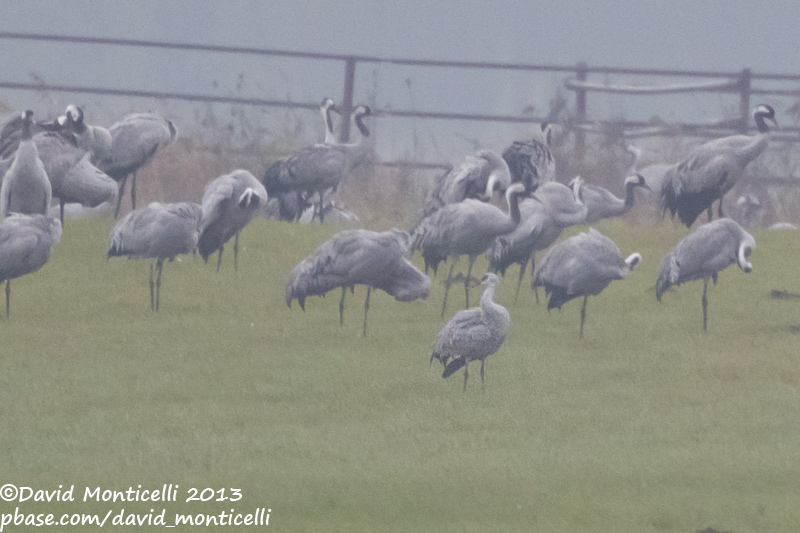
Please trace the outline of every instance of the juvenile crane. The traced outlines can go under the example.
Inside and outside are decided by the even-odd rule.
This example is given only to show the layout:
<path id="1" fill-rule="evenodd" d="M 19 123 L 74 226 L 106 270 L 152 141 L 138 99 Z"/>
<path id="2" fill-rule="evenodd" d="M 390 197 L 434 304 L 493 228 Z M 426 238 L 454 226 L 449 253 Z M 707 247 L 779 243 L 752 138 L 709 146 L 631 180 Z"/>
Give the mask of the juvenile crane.
<path id="1" fill-rule="evenodd" d="M 677 246 L 662 259 L 660 272 L 656 285 L 656 295 L 659 302 L 671 285 L 679 285 L 685 282 L 702 279 L 704 284 L 702 300 L 703 314 L 703 329 L 707 332 L 707 290 L 709 278 L 717 284 L 718 272 L 735 263 L 746 273 L 752 272 L 752 265 L 747 259 L 756 246 L 755 239 L 732 219 L 721 218 L 699 227 L 679 242 Z"/>
<path id="2" fill-rule="evenodd" d="M 52 199 L 52 187 L 43 164 L 39 157 L 36 145 L 32 140 L 33 112 L 29 110 L 22 113 L 22 135 L 10 165 L 3 178 L 0 188 L 0 218 L 4 218 L 13 212 L 23 214 L 46 214 Z"/>
<path id="3" fill-rule="evenodd" d="M 0 222 L 0 284 L 5 280 L 6 306 L 6 318 L 10 313 L 10 280 L 37 271 L 48 261 L 52 245 L 59 242 L 62 232 L 60 222 L 41 214 L 30 215 L 20 214 L 11 214 Z"/>
<path id="4" fill-rule="evenodd" d="M 234 270 L 238 271 L 238 249 L 239 233 L 252 219 L 258 212 L 261 205 L 266 205 L 268 198 L 265 188 L 249 171 L 238 169 L 230 173 L 220 176 L 207 185 L 202 200 L 203 214 L 201 224 L 201 232 L 198 244 L 198 251 L 205 262 L 213 252 L 218 251 L 217 272 L 220 268 L 224 245 L 231 237 L 235 236 L 234 249 Z"/>
<path id="5" fill-rule="evenodd" d="M 408 302 L 427 297 L 430 285 L 430 279 L 407 260 L 410 236 L 406 232 L 395 230 L 380 233 L 360 229 L 340 231 L 324 243 L 293 269 L 286 286 L 286 304 L 291 308 L 292 300 L 297 299 L 301 309 L 305 310 L 305 300 L 308 296 L 323 295 L 340 286 L 342 291 L 339 307 L 340 326 L 343 322 L 344 300 L 347 287 L 353 290 L 356 284 L 368 286 L 364 310 L 363 336 L 366 336 L 367 318 L 371 289 L 381 289 L 399 301 Z"/>
<path id="6" fill-rule="evenodd" d="M 495 274 L 488 273 L 483 276 L 482 282 L 486 287 L 480 301 L 480 307 L 462 310 L 455 314 L 440 331 L 430 358 L 430 363 L 435 359 L 442 363 L 444 370 L 442 376 L 445 379 L 464 366 L 464 383 L 463 390 L 466 391 L 468 376 L 468 365 L 471 361 L 480 360 L 482 365 L 480 370 L 482 390 L 485 384 L 485 359 L 490 355 L 496 353 L 504 341 L 510 322 L 510 316 L 506 308 L 493 301 L 494 293 L 499 281 Z"/>
<path id="7" fill-rule="evenodd" d="M 576 235 L 553 246 L 543 258 L 533 277 L 533 285 L 544 286 L 546 292 L 549 296 L 548 309 L 556 308 L 560 309 L 563 304 L 579 296 L 583 296 L 579 337 L 583 338 L 583 332 L 588 296 L 597 296 L 614 280 L 624 279 L 642 259 L 640 253 L 634 253 L 623 259 L 619 248 L 612 240 L 591 227 L 589 232 Z"/>
<path id="8" fill-rule="evenodd" d="M 161 277 L 164 260 L 173 261 L 177 255 L 192 253 L 197 246 L 199 235 L 199 226 L 202 213 L 201 205 L 193 203 L 175 203 L 165 204 L 154 202 L 146 207 L 131 211 L 117 223 L 111 233 L 108 257 L 125 256 L 132 258 L 150 258 L 150 308 L 155 311 L 159 311 Z"/>
<path id="9" fill-rule="evenodd" d="M 442 207 L 449 204 L 460 202 L 468 198 L 480 199 L 491 198 L 495 189 L 504 190 L 511 184 L 511 176 L 508 165 L 504 159 L 490 150 L 480 150 L 473 155 L 469 155 L 457 166 L 438 178 L 428 197 L 423 212 L 423 216 L 429 216 Z"/>
<path id="10" fill-rule="evenodd" d="M 121 120 L 113 124 L 108 130 L 111 137 L 111 146 L 106 156 L 98 162 L 98 166 L 116 182 L 120 184 L 114 218 L 118 216 L 122 198 L 124 194 L 127 181 L 131 175 L 131 208 L 136 210 L 136 175 L 138 171 L 153 159 L 157 152 L 174 142 L 178 135 L 178 131 L 173 122 L 155 113 L 135 113 L 124 116 Z"/>
<path id="11" fill-rule="evenodd" d="M 744 173 L 745 167 L 766 149 L 770 136 L 766 120 L 770 120 L 777 126 L 774 109 L 770 106 L 762 104 L 754 108 L 753 115 L 759 132 L 756 136 L 742 135 L 734 135 L 714 140 L 695 148 L 685 160 L 672 166 L 664 175 L 660 193 L 662 214 L 668 209 L 673 217 L 677 213 L 680 220 L 689 228 L 700 214 L 707 209 L 711 221 L 711 207 L 714 201 L 719 200 L 718 216 L 722 217 L 722 198 L 734 186 Z"/>
<path id="12" fill-rule="evenodd" d="M 535 139 L 528 141 L 516 141 L 503 152 L 502 156 L 509 166 L 513 182 L 520 182 L 524 184 L 528 193 L 532 193 L 541 185 L 555 180 L 555 161 L 550 146 L 553 125 L 545 122 L 541 124 L 541 140 Z"/>
<path id="13" fill-rule="evenodd" d="M 464 284 L 467 309 L 469 305 L 469 287 L 471 272 L 476 258 L 487 251 L 497 237 L 508 234 L 515 229 L 520 222 L 519 198 L 526 193 L 522 183 L 514 183 L 506 191 L 506 200 L 509 207 L 508 214 L 491 204 L 472 199 L 468 199 L 458 203 L 447 205 L 420 221 L 412 234 L 412 249 L 420 250 L 425 262 L 426 273 L 430 266 L 436 274 L 439 263 L 448 259 L 452 260 L 446 283 L 442 309 L 442 317 L 446 309 L 447 297 L 454 268 L 459 256 L 466 255 L 470 258 Z"/>
<path id="14" fill-rule="evenodd" d="M 532 198 L 527 198 L 520 202 L 521 222 L 513 231 L 496 239 L 492 244 L 487 254 L 489 261 L 489 270 L 504 275 L 507 268 L 514 264 L 521 265 L 515 295 L 516 302 L 526 269 L 529 260 L 531 264 L 531 272 L 535 270 L 535 255 L 537 251 L 548 248 L 560 235 L 565 228 L 582 222 L 586 219 L 587 208 L 582 200 L 583 186 L 579 177 L 571 182 L 571 188 L 556 182 L 548 182 L 539 187 Z M 534 286 L 537 304 L 538 292 Z"/>

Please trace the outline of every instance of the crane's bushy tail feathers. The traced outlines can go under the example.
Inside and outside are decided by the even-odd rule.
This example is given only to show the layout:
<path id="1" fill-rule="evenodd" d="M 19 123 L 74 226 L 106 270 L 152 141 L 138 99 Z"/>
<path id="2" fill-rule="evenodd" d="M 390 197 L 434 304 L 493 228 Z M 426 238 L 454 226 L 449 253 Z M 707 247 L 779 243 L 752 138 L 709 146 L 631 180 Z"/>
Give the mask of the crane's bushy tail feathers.
<path id="1" fill-rule="evenodd" d="M 461 358 L 457 358 L 450 361 L 445 367 L 441 378 L 446 378 L 450 376 L 464 366 L 466 363 L 465 359 Z"/>
<path id="2" fill-rule="evenodd" d="M 661 196 L 661 202 L 662 214 L 668 209 L 672 218 L 677 214 L 681 222 L 690 228 L 700 214 L 707 210 L 714 201 L 718 199 L 718 192 L 713 190 L 705 190 L 695 193 L 683 191 L 678 194 L 670 181 L 666 181 L 662 187 Z"/>
<path id="3" fill-rule="evenodd" d="M 547 309 L 549 310 L 556 308 L 561 309 L 562 305 L 580 295 L 569 295 L 566 287 L 558 286 L 549 284 L 545 284 L 545 289 L 549 297 Z"/>

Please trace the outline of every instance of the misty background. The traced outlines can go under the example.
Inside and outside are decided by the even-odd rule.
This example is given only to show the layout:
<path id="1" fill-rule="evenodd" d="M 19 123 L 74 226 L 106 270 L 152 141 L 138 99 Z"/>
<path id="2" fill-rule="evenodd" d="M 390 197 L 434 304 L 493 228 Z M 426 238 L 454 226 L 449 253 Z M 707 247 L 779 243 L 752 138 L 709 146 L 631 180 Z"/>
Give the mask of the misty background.
<path id="1" fill-rule="evenodd" d="M 412 59 L 515 63 L 568 66 L 584 62 L 591 66 L 693 70 L 794 74 L 798 66 L 800 3 L 789 0 L 763 2 L 674 0 L 667 2 L 639 0 L 534 2 L 530 1 L 400 1 L 393 4 L 363 0 L 298 2 L 293 0 L 202 2 L 179 0 L 96 1 L 4 0 L 0 31 L 147 40 Z M 52 84 L 267 99 L 316 104 L 326 95 L 341 101 L 345 63 L 335 61 L 0 39 L 1 81 Z M 575 74 L 403 66 L 380 63 L 357 64 L 354 101 L 384 109 L 545 117 L 559 101 L 574 110 L 574 93 L 564 90 L 564 82 Z M 114 96 L 0 89 L 0 111 L 4 120 L 22 108 L 32 108 L 40 119 L 57 115 L 71 102 L 83 106 L 89 121 L 107 126 L 129 111 L 157 110 L 176 122 L 184 135 L 204 136 L 213 128 L 231 127 L 229 133 L 243 143 L 293 136 L 303 143 L 321 140 L 322 124 L 317 111 L 195 103 Z M 372 119 L 378 158 L 451 163 L 481 147 L 501 151 L 514 140 L 532 136 L 533 124 L 383 117 Z M 604 121 L 613 119 L 712 122 L 738 114 L 738 96 L 701 93 L 661 96 L 625 96 L 591 93 L 588 108 L 589 119 Z M 670 79 L 591 75 L 590 82 L 618 84 L 669 84 Z M 753 97 L 775 106 L 781 125 L 794 123 L 786 114 L 794 99 Z"/>

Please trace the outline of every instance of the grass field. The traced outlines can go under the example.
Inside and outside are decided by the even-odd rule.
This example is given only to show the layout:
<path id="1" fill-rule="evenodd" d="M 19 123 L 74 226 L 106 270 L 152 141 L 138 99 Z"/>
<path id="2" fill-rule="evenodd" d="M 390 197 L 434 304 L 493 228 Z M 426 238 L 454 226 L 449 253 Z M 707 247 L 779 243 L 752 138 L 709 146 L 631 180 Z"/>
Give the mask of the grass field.
<path id="1" fill-rule="evenodd" d="M 692 532 L 708 528 L 737 532 L 796 532 L 800 523 L 800 371 L 798 356 L 800 299 L 773 299 L 770 290 L 800 291 L 797 269 L 800 241 L 796 233 L 759 231 L 751 275 L 731 266 L 709 290 L 709 333 L 702 333 L 701 282 L 688 283 L 656 302 L 654 287 L 661 259 L 688 231 L 680 226 L 613 221 L 597 227 L 618 243 L 624 255 L 638 250 L 645 259 L 630 276 L 589 301 L 584 339 L 578 339 L 580 300 L 548 313 L 524 288 L 518 303 L 512 303 L 517 270 L 512 267 L 496 298 L 511 311 L 511 333 L 498 353 L 487 360 L 485 394 L 475 365 L 465 394 L 460 373 L 442 381 L 440 366 L 429 366 L 430 347 L 444 321 L 439 317 L 443 288 L 441 271 L 427 300 L 403 304 L 378 291 L 371 300 L 368 338 L 360 338 L 365 288 L 346 299 L 344 327 L 338 325 L 338 292 L 306 301 L 306 312 L 284 305 L 284 285 L 290 269 L 337 229 L 257 220 L 242 233 L 238 273 L 234 273 L 230 246 L 220 272 L 189 255 L 164 267 L 160 313 L 149 312 L 148 262 L 104 257 L 112 220 L 67 220 L 63 238 L 41 272 L 12 281 L 11 319 L 0 318 L 0 482 L 50 490 L 75 484 L 75 502 L 0 504 L 0 512 L 104 513 L 109 509 L 131 513 L 188 513 L 250 512 L 257 507 L 270 508 L 270 528 L 279 531 L 395 531 Z M 84 487 L 124 490 L 130 486 L 154 489 L 167 482 L 180 485 L 179 503 L 82 503 Z M 184 502 L 189 487 L 242 489 L 240 502 Z M 454 286 L 448 316 L 463 303 L 463 293 Z M 486 268 L 482 257 L 475 272 Z"/>

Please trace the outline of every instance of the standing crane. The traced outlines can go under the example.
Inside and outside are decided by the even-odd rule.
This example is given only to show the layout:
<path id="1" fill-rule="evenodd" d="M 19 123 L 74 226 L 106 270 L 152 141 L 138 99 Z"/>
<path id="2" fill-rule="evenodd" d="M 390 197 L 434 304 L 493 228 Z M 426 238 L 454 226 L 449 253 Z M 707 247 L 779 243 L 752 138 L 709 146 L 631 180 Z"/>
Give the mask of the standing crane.
<path id="1" fill-rule="evenodd" d="M 202 209 L 199 204 L 186 202 L 165 204 L 154 202 L 145 207 L 131 211 L 117 223 L 111 233 L 107 257 L 126 256 L 133 258 L 150 258 L 150 308 L 157 312 L 159 308 L 161 277 L 164 260 L 173 261 L 177 255 L 192 253 L 197 246 Z"/>
<path id="2" fill-rule="evenodd" d="M 23 214 L 46 214 L 52 198 L 52 187 L 43 164 L 39 157 L 36 145 L 32 140 L 33 112 L 28 110 L 22 113 L 22 135 L 9 167 L 5 173 L 0 186 L 0 218 L 4 218 L 13 212 Z"/>
<path id="3" fill-rule="evenodd" d="M 492 301 L 499 279 L 495 274 L 487 273 L 482 277 L 482 282 L 486 287 L 480 301 L 480 306 L 460 311 L 453 316 L 440 331 L 430 358 L 431 363 L 435 359 L 442 363 L 444 370 L 442 376 L 445 379 L 464 366 L 464 383 L 463 390 L 466 391 L 468 376 L 468 365 L 470 361 L 481 360 L 480 370 L 482 390 L 485 384 L 485 359 L 490 355 L 496 353 L 504 341 L 510 322 L 510 316 L 506 308 Z"/>
<path id="4" fill-rule="evenodd" d="M 625 193 L 625 199 L 618 198 L 606 188 L 597 185 L 589 184 L 584 184 L 583 195 L 583 199 L 587 209 L 587 213 L 585 222 L 590 225 L 594 225 L 602 219 L 620 216 L 626 213 L 633 207 L 635 198 L 634 191 L 637 187 L 649 188 L 643 176 L 636 174 L 626 177 L 624 181 Z"/>
<path id="5" fill-rule="evenodd" d="M 427 297 L 431 280 L 407 260 L 410 237 L 408 233 L 394 229 L 386 232 L 377 232 L 360 229 L 341 231 L 326 241 L 293 269 L 286 285 L 286 305 L 291 308 L 292 300 L 297 299 L 301 309 L 305 310 L 305 300 L 308 296 L 323 295 L 340 286 L 342 291 L 339 307 L 340 326 L 343 322 L 344 302 L 347 287 L 352 291 L 356 284 L 367 285 L 364 313 L 363 334 L 366 337 L 367 319 L 371 289 L 381 289 L 399 301 L 408 302 Z"/>
<path id="6" fill-rule="evenodd" d="M 442 318 L 446 308 L 447 298 L 454 268 L 459 256 L 466 255 L 470 258 L 464 283 L 467 309 L 469 305 L 469 287 L 471 272 L 476 258 L 487 251 L 497 237 L 508 234 L 515 229 L 520 222 L 519 198 L 525 194 L 524 184 L 514 183 L 506 191 L 506 199 L 509 209 L 508 215 L 494 205 L 471 199 L 445 206 L 419 222 L 412 235 L 412 250 L 420 250 L 425 262 L 425 269 L 432 267 L 435 273 L 440 262 L 446 261 L 449 257 L 452 261 L 447 278 L 442 310 Z"/>
<path id="7" fill-rule="evenodd" d="M 214 251 L 218 251 L 217 273 L 220 269 L 224 245 L 231 237 L 235 236 L 234 249 L 234 270 L 238 271 L 238 249 L 239 233 L 252 219 L 258 212 L 261 205 L 266 205 L 268 198 L 265 188 L 249 171 L 238 169 L 230 173 L 220 176 L 207 185 L 202 200 L 203 213 L 198 244 L 198 250 L 205 263 Z"/>
<path id="8" fill-rule="evenodd" d="M 679 285 L 685 282 L 702 279 L 704 283 L 702 300 L 703 314 L 703 330 L 707 332 L 707 290 L 709 278 L 717 284 L 718 272 L 735 263 L 746 273 L 752 272 L 752 265 L 747 259 L 756 246 L 755 239 L 732 219 L 721 218 L 697 228 L 678 243 L 676 247 L 663 258 L 660 272 L 656 285 L 656 295 L 659 302 L 666 291 L 673 285 Z"/>
<path id="9" fill-rule="evenodd" d="M 155 113 L 135 113 L 124 116 L 121 120 L 113 124 L 108 130 L 111 136 L 111 146 L 107 156 L 98 162 L 98 166 L 116 182 L 119 183 L 119 192 L 114 217 L 118 216 L 127 181 L 131 176 L 131 208 L 136 210 L 136 175 L 138 171 L 153 159 L 157 152 L 174 142 L 178 135 L 178 131 L 173 122 Z"/>
<path id="10" fill-rule="evenodd" d="M 563 304 L 579 296 L 583 296 L 579 337 L 583 338 L 583 332 L 588 296 L 598 296 L 612 281 L 625 278 L 642 259 L 640 253 L 633 253 L 623 260 L 619 248 L 612 240 L 591 227 L 588 233 L 582 233 L 567 239 L 553 246 L 543 258 L 533 277 L 533 285 L 544 286 L 546 292 L 549 296 L 548 309 L 556 308 L 560 309 Z"/>
<path id="11" fill-rule="evenodd" d="M 723 218 L 722 207 L 722 198 L 737 182 L 743 174 L 746 166 L 760 155 L 766 148 L 770 139 L 769 130 L 766 120 L 770 120 L 777 126 L 774 109 L 770 105 L 760 104 L 752 112 L 759 133 L 755 136 L 743 135 L 735 135 L 713 140 L 694 149 L 687 158 L 671 167 L 664 175 L 660 193 L 662 214 L 668 209 L 673 217 L 677 213 L 680 221 L 690 228 L 701 212 L 708 210 L 709 222 L 712 216 L 711 207 L 714 201 L 719 200 L 718 216 Z"/>
<path id="12" fill-rule="evenodd" d="M 31 215 L 19 214 L 11 214 L 0 222 L 0 284 L 5 280 L 6 306 L 6 318 L 10 313 L 10 281 L 15 278 L 38 271 L 49 259 L 51 247 L 60 240 L 62 229 L 59 221 L 40 214 Z"/>

